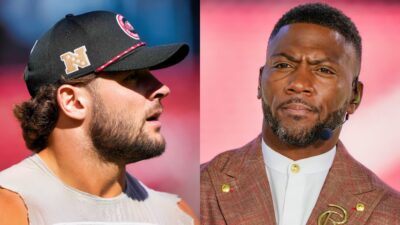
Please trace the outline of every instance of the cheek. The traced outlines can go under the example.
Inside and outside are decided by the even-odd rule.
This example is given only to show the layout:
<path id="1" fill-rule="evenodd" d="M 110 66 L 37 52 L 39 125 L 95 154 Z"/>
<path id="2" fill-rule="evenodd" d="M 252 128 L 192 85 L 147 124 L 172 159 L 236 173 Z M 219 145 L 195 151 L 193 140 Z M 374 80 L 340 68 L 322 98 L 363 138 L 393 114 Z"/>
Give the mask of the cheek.
<path id="1" fill-rule="evenodd" d="M 111 105 L 115 107 L 122 108 L 139 108 L 144 106 L 146 100 L 143 95 L 131 90 L 123 88 L 116 88 L 114 89 L 110 89 L 109 91 L 105 92 L 105 95 L 103 95 L 103 99 L 107 100 L 107 102 Z"/>
<path id="2" fill-rule="evenodd" d="M 265 75 L 261 81 L 262 83 L 262 98 L 265 103 L 270 106 L 272 111 L 275 111 L 272 109 L 276 108 L 279 103 L 278 98 L 279 100 L 279 96 L 283 93 L 283 82 L 277 81 L 273 81 L 266 76 Z"/>
<path id="3" fill-rule="evenodd" d="M 323 87 L 325 88 L 320 88 L 319 95 L 317 95 L 317 101 L 321 104 L 319 104 L 321 108 L 321 117 L 324 118 L 330 113 L 339 110 L 345 106 L 348 102 L 349 100 L 349 96 L 351 93 L 351 88 L 347 87 L 349 86 L 344 83 L 346 82 L 339 82 L 341 83 L 337 83 L 334 85 L 327 85 Z"/>
<path id="4" fill-rule="evenodd" d="M 112 112 L 118 117 L 125 120 L 132 121 L 140 121 L 144 119 L 146 115 L 145 114 L 145 110 L 146 102 L 143 96 L 135 94 L 125 95 L 118 95 L 118 93 L 113 93 L 103 99 L 103 104 L 107 107 L 108 111 Z"/>
<path id="5" fill-rule="evenodd" d="M 342 82 L 342 83 L 338 85 L 336 91 L 335 89 L 336 95 L 335 93 L 336 101 L 336 105 L 341 108 L 342 106 L 350 102 L 352 92 L 352 88 L 351 85 L 347 85 L 347 83 L 346 82 Z"/>

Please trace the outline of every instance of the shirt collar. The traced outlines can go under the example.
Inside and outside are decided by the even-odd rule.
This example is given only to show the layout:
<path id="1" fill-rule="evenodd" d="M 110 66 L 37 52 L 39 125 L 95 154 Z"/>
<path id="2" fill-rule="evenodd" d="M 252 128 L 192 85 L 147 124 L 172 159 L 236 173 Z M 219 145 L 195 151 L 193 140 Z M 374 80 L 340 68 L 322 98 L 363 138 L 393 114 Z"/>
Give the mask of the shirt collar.
<path id="1" fill-rule="evenodd" d="M 336 145 L 331 149 L 325 153 L 315 156 L 295 161 L 288 158 L 275 151 L 268 146 L 262 138 L 262 151 L 265 164 L 268 168 L 281 172 L 286 174 L 288 170 L 288 167 L 295 163 L 301 168 L 301 173 L 314 173 L 329 170 L 332 165 L 336 152 Z"/>

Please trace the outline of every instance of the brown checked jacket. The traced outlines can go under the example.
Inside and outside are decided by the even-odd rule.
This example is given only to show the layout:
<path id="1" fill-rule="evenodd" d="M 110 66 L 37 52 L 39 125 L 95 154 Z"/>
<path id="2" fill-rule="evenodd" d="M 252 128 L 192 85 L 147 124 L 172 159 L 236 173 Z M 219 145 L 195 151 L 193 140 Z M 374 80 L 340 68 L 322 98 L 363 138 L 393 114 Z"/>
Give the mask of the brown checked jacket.
<path id="1" fill-rule="evenodd" d="M 271 193 L 261 149 L 261 135 L 241 148 L 225 152 L 217 156 L 213 160 L 201 166 L 201 225 L 276 225 Z M 377 176 L 350 156 L 343 144 L 339 141 L 337 145 L 337 150 L 333 164 L 328 174 L 316 204 L 308 220 L 307 225 L 333 225 L 337 224 L 356 225 L 400 225 L 400 193 L 392 189 L 381 181 Z"/>

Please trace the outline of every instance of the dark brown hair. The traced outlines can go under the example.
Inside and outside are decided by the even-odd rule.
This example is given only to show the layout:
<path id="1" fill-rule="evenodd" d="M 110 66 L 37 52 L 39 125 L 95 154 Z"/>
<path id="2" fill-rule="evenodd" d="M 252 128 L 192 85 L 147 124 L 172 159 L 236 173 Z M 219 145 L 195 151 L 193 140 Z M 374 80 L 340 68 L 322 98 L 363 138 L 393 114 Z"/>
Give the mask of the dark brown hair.
<path id="1" fill-rule="evenodd" d="M 59 116 L 59 107 L 57 101 L 57 91 L 60 86 L 64 84 L 77 85 L 86 85 L 97 76 L 94 74 L 90 74 L 83 77 L 71 80 L 61 79 L 61 81 L 56 84 L 47 85 L 40 88 L 36 95 L 29 100 L 21 103 L 15 106 L 13 111 L 15 116 L 19 121 L 23 132 L 23 136 L 27 148 L 37 153 L 47 147 L 49 136 L 55 127 Z"/>
<path id="2" fill-rule="evenodd" d="M 296 23 L 308 23 L 315 24 L 327 27 L 336 31 L 342 35 L 349 42 L 353 45 L 356 51 L 358 59 L 361 63 L 362 43 L 360 35 L 357 28 L 351 19 L 347 16 L 340 10 L 323 3 L 308 3 L 306 4 L 300 5 L 291 9 L 283 15 L 275 25 L 269 39 L 270 40 L 275 37 L 281 28 L 286 25 Z"/>

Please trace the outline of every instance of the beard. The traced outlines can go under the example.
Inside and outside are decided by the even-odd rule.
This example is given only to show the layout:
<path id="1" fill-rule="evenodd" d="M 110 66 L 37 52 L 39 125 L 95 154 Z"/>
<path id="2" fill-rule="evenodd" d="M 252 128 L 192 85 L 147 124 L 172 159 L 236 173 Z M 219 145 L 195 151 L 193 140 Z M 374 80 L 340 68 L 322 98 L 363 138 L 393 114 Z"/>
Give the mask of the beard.
<path id="1" fill-rule="evenodd" d="M 165 141 L 162 136 L 160 140 L 152 137 L 144 131 L 145 120 L 135 120 L 135 115 L 122 110 L 111 113 L 101 100 L 100 98 L 94 96 L 94 105 L 92 115 L 92 119 L 89 125 L 89 132 L 92 143 L 97 153 L 103 161 L 114 163 L 118 165 L 124 165 L 159 156 L 165 151 Z"/>
<path id="2" fill-rule="evenodd" d="M 306 147 L 311 145 L 317 142 L 320 138 L 320 134 L 324 128 L 328 128 L 334 130 L 341 125 L 346 114 L 346 103 L 340 109 L 335 111 L 328 114 L 327 118 L 323 122 L 319 119 L 313 126 L 309 128 L 297 127 L 285 127 L 280 119 L 276 117 L 272 114 L 271 107 L 262 100 L 262 105 L 264 120 L 270 127 L 273 133 L 278 137 L 280 141 L 289 145 L 297 147 Z M 311 107 L 315 113 L 319 114 L 319 110 L 315 107 Z M 303 102 L 298 99 L 294 99 L 290 102 Z M 296 116 L 292 118 L 298 121 L 302 118 Z"/>

